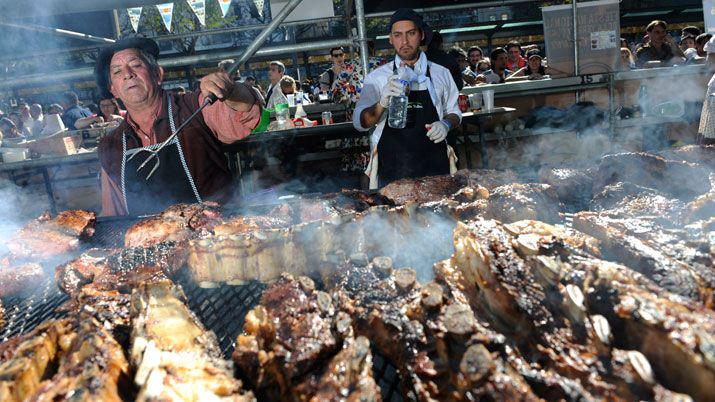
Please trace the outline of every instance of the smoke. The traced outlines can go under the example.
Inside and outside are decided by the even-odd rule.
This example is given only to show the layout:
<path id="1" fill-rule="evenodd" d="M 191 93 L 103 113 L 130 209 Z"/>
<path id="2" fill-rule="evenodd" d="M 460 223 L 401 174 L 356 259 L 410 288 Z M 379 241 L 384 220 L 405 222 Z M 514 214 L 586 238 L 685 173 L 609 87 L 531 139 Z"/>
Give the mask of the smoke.
<path id="1" fill-rule="evenodd" d="M 3 201 L 0 205 L 0 233 L 0 255 L 4 255 L 7 251 L 5 248 L 6 241 L 23 225 L 29 220 L 38 216 L 48 209 L 48 204 L 44 201 L 47 197 L 41 192 L 33 192 L 28 189 L 16 185 L 11 181 L 3 178 L 0 182 L 0 197 Z"/>

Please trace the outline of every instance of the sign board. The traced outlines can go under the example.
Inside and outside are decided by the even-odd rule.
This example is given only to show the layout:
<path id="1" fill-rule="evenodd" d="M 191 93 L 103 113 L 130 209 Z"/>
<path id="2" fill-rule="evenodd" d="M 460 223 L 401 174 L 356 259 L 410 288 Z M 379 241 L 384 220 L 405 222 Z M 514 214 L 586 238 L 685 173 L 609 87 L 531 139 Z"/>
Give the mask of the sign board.
<path id="1" fill-rule="evenodd" d="M 620 56 L 620 25 L 619 4 L 618 0 L 600 0 L 577 4 L 578 27 L 579 75 L 605 73 L 617 70 Z M 571 5 L 560 5 L 542 8 L 546 53 L 548 66 L 569 75 L 574 75 L 573 20 L 573 10 Z"/>
<path id="2" fill-rule="evenodd" d="M 332 0 L 303 0 L 288 16 L 283 22 L 287 22 L 309 20 L 322 18 L 335 17 L 334 8 Z M 271 0 L 270 3 L 271 16 L 274 16 L 278 14 L 288 2 L 288 0 Z"/>
<path id="3" fill-rule="evenodd" d="M 703 0 L 703 8 L 705 29 L 706 33 L 715 34 L 715 0 Z"/>

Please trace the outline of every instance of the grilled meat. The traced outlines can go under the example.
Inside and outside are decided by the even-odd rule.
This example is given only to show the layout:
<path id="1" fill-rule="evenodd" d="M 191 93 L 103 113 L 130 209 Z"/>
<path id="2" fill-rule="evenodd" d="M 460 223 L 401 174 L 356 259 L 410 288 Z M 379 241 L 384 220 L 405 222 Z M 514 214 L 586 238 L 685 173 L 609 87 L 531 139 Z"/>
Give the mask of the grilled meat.
<path id="1" fill-rule="evenodd" d="M 410 269 L 393 270 L 391 260 L 385 257 L 376 257 L 369 265 L 364 257 L 353 256 L 350 263 L 340 265 L 325 278 L 334 290 L 340 307 L 351 315 L 356 332 L 371 339 L 378 350 L 399 369 L 403 376 L 405 394 L 415 393 L 417 400 L 447 400 L 458 401 L 479 399 L 508 400 L 533 400 L 537 399 L 526 383 L 509 364 L 500 358 L 500 347 L 504 337 L 489 330 L 479 322 L 458 289 L 432 282 L 422 287 L 416 280 L 416 273 Z"/>
<path id="2" fill-rule="evenodd" d="M 344 341 L 342 350 L 329 361 L 324 371 L 321 375 L 310 376 L 315 378 L 305 382 L 299 386 L 297 392 L 301 397 L 305 395 L 312 395 L 310 402 L 351 400 L 356 401 L 372 402 L 381 401 L 380 390 L 372 376 L 372 355 L 370 351 L 370 342 L 364 337 L 359 337 L 355 339 L 349 338 Z"/>
<path id="3" fill-rule="evenodd" d="M 471 170 L 460 170 L 454 174 L 457 176 L 463 176 L 467 178 L 468 185 L 474 186 L 478 185 L 484 187 L 490 191 L 497 187 L 521 181 L 520 180 L 516 173 L 510 170 L 477 169 Z"/>
<path id="4" fill-rule="evenodd" d="M 139 388 L 137 401 L 175 400 L 190 401 L 213 400 L 254 401 L 252 394 L 242 390 L 240 381 L 233 378 L 231 363 L 221 358 L 217 340 L 212 332 L 208 332 L 185 303 L 185 297 L 179 287 L 166 280 L 144 282 L 133 291 L 131 305 L 132 327 L 132 343 L 130 357 L 132 365 L 136 367 L 134 382 Z"/>
<path id="5" fill-rule="evenodd" d="M 666 159 L 680 161 L 684 161 L 692 163 L 697 163 L 715 169 L 715 146 L 711 145 L 706 146 L 698 145 L 688 145 L 673 149 L 669 149 L 659 152 L 660 155 Z"/>
<path id="6" fill-rule="evenodd" d="M 311 392 L 317 392 L 316 386 L 310 383 L 318 381 L 310 375 L 325 366 L 325 361 L 336 355 L 341 348 L 345 339 L 351 335 L 350 322 L 346 315 L 337 313 L 329 294 L 315 290 L 314 282 L 306 277 L 295 278 L 285 273 L 279 280 L 264 291 L 259 305 L 247 314 L 244 325 L 244 333 L 238 337 L 233 355 L 233 359 L 238 369 L 262 399 L 271 400 L 304 400 L 312 397 Z"/>
<path id="7" fill-rule="evenodd" d="M 463 187 L 469 184 L 468 177 L 466 174 L 457 174 L 453 175 L 445 175 L 403 179 L 392 182 L 380 189 L 380 194 L 393 201 L 398 205 L 403 205 L 407 203 L 422 203 L 438 201 L 443 198 L 449 197 Z"/>
<path id="8" fill-rule="evenodd" d="M 710 169 L 696 164 L 686 162 L 667 160 L 659 156 L 645 153 L 622 153 L 603 156 L 594 179 L 593 194 L 599 194 L 606 186 L 619 182 L 629 182 L 641 186 L 659 190 L 680 198 L 689 198 L 709 191 L 711 187 L 709 179 Z"/>
<path id="9" fill-rule="evenodd" d="M 29 333 L 12 338 L 0 346 L 0 400 L 10 402 L 27 400 L 36 392 L 41 385 L 41 381 L 50 376 L 54 365 L 56 365 L 61 355 L 68 350 L 73 336 L 71 332 L 72 322 L 68 319 L 46 321 Z"/>
<path id="10" fill-rule="evenodd" d="M 146 219 L 131 226 L 125 234 L 125 247 L 146 247 L 169 241 L 178 242 L 187 240 L 202 230 L 212 230 L 215 225 L 221 222 L 219 206 L 215 203 L 209 202 L 202 204 L 177 204 L 170 207 L 157 216 Z"/>
<path id="11" fill-rule="evenodd" d="M 547 222 L 561 222 L 560 212 L 563 208 L 554 189 L 546 184 L 531 183 L 525 184 L 514 183 L 495 188 L 490 192 L 486 216 L 505 222 L 513 222 L 526 219 L 539 220 Z"/>
<path id="12" fill-rule="evenodd" d="M 715 217 L 715 192 L 710 192 L 700 196 L 691 202 L 685 205 L 681 213 L 681 220 L 686 224 L 690 224 L 700 220 L 706 220 Z"/>
<path id="13" fill-rule="evenodd" d="M 54 219 L 48 214 L 44 214 L 18 230 L 7 243 L 7 247 L 14 256 L 20 258 L 30 258 L 37 262 L 66 254 L 78 248 L 80 239 L 93 236 L 96 218 L 96 213 L 87 211 L 75 210 L 61 212 Z"/>
<path id="14" fill-rule="evenodd" d="M 581 210 L 587 205 L 592 196 L 593 179 L 592 172 L 583 169 L 560 167 L 544 168 L 540 169 L 538 174 L 539 182 L 547 184 L 553 187 L 562 203 L 577 210 Z"/>
<path id="15" fill-rule="evenodd" d="M 622 217 L 649 216 L 656 217 L 664 223 L 671 223 L 676 222 L 683 207 L 683 202 L 662 192 L 628 183 L 619 182 L 606 187 L 592 199 L 589 206 L 590 210 L 603 212 L 611 216 Z"/>
<path id="16" fill-rule="evenodd" d="M 713 289 L 715 289 L 715 274 L 712 270 L 712 256 L 703 253 L 683 242 L 674 233 L 663 230 L 649 221 L 635 218 L 623 219 L 611 218 L 602 214 L 582 211 L 574 216 L 573 224 L 574 228 L 601 240 L 603 254 L 606 259 L 617 261 L 643 274 L 665 289 L 693 300 L 699 301 L 708 306 L 713 306 Z"/>
<path id="17" fill-rule="evenodd" d="M 151 246 L 120 249 L 121 250 L 94 249 L 87 251 L 74 260 L 55 269 L 56 282 L 62 291 L 71 296 L 76 295 L 83 287 L 88 285 L 101 290 L 119 290 L 126 293 L 142 281 L 161 279 L 171 276 L 186 262 L 186 248 L 171 242 L 165 242 Z"/>
<path id="18" fill-rule="evenodd" d="M 0 297 L 5 297 L 19 294 L 25 291 L 32 289 L 44 280 L 44 274 L 43 269 L 39 264 L 33 263 L 29 263 L 18 266 L 0 268 Z"/>

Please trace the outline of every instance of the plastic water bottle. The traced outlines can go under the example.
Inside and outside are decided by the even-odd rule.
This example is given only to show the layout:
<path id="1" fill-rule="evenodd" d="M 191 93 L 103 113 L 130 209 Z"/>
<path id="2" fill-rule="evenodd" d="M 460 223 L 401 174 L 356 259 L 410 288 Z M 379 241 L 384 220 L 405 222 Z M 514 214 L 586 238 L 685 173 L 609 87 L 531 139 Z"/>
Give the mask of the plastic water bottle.
<path id="1" fill-rule="evenodd" d="M 297 92 L 295 96 L 295 104 L 296 106 L 294 118 L 307 118 L 307 114 L 304 110 L 303 105 L 303 96 L 302 92 Z"/>
<path id="2" fill-rule="evenodd" d="M 641 117 L 645 117 L 651 114 L 647 88 L 645 85 L 641 85 L 639 89 L 638 96 L 638 100 L 641 111 Z"/>
<path id="3" fill-rule="evenodd" d="M 401 129 L 406 128 L 408 102 L 408 98 L 403 91 L 403 95 L 393 96 L 390 99 L 388 111 L 388 124 L 390 128 Z M 400 81 L 405 89 L 409 83 L 405 80 L 400 80 Z"/>

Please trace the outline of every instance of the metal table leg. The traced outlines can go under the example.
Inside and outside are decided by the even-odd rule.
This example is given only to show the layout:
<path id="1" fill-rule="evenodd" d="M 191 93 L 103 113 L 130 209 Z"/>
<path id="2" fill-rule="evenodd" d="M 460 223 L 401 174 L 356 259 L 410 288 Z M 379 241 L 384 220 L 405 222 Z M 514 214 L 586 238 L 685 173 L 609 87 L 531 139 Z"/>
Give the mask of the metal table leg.
<path id="1" fill-rule="evenodd" d="M 469 147 L 469 134 L 466 129 L 466 123 L 463 128 L 463 142 L 464 150 L 466 161 L 466 165 L 467 169 L 471 169 L 472 168 L 471 163 L 471 153 Z"/>
<path id="2" fill-rule="evenodd" d="M 51 212 L 54 216 L 58 213 L 57 208 L 54 198 L 52 186 L 49 175 L 48 168 L 46 167 L 42 169 L 42 173 L 46 192 L 48 196 L 50 207 Z"/>
<path id="3" fill-rule="evenodd" d="M 488 160 L 486 144 L 484 126 L 483 122 L 483 118 L 478 118 L 477 120 L 479 129 L 480 155 L 481 155 L 482 163 L 483 168 L 488 168 Z"/>

